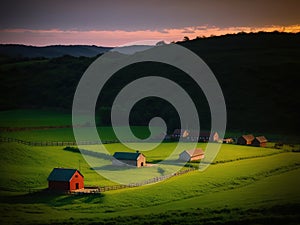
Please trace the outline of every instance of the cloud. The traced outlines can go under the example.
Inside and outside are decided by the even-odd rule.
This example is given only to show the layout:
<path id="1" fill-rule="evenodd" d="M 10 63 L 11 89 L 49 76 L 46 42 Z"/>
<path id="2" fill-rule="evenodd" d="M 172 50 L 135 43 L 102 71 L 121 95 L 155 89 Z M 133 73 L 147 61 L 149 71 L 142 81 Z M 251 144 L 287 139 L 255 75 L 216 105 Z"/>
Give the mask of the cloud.
<path id="1" fill-rule="evenodd" d="M 300 25 L 282 26 L 270 25 L 272 26 L 256 27 L 231 27 L 223 28 L 211 26 L 186 27 L 174 29 L 154 30 L 141 30 L 135 31 L 113 30 L 114 31 L 106 30 L 91 30 L 87 31 L 73 30 L 64 30 L 54 29 L 44 30 L 22 29 L 6 29 L 0 30 L 0 43 L 21 44 L 40 46 L 60 44 L 62 45 L 79 44 L 86 45 L 113 46 L 119 46 L 130 42 L 146 40 L 155 40 L 159 41 L 163 40 L 167 42 L 182 40 L 188 33 L 190 39 L 196 38 L 198 36 L 222 35 L 224 34 L 242 32 L 240 31 L 251 32 L 263 31 L 270 32 L 275 30 L 289 32 L 300 32 Z"/>

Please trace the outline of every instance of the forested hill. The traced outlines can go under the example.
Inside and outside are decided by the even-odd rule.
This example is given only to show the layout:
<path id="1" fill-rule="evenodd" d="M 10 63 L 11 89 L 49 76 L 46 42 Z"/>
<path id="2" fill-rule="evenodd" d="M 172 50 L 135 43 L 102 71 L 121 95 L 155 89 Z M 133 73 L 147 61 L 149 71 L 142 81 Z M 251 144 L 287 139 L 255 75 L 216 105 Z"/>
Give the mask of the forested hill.
<path id="1" fill-rule="evenodd" d="M 0 56 L 31 58 L 38 58 L 36 57 L 45 58 L 51 58 L 60 57 L 66 55 L 77 57 L 83 56 L 86 57 L 93 57 L 103 53 L 112 49 L 108 47 L 102 47 L 86 45 L 56 45 L 41 47 L 21 45 L 11 44 L 2 44 L 0 47 Z"/>
<path id="2" fill-rule="evenodd" d="M 274 33 L 261 33 L 228 35 L 218 37 L 202 38 L 178 43 L 195 52 L 208 64 L 217 78 L 223 91 L 228 112 L 228 128 L 233 129 L 253 131 L 271 131 L 285 133 L 299 133 L 299 113 L 300 94 L 299 89 L 300 79 L 299 75 L 300 67 L 300 34 Z M 56 58 L 47 58 L 23 59 L 19 57 L 2 57 L 0 59 L 0 89 L 1 93 L 0 104 L 1 110 L 17 108 L 62 108 L 71 110 L 72 101 L 75 90 L 80 78 L 86 69 L 96 58 L 64 56 Z M 205 99 L 201 92 L 185 74 L 178 70 L 158 63 L 148 63 L 141 65 L 136 65 L 120 70 L 108 84 L 103 91 L 99 101 L 98 107 L 102 116 L 103 124 L 108 124 L 109 120 L 107 116 L 113 99 L 122 87 L 139 76 L 134 73 L 141 70 L 145 71 L 144 75 L 162 74 L 166 77 L 175 81 L 188 91 L 196 103 L 204 125 L 210 125 L 209 110 Z M 162 101 L 155 102 L 154 99 L 147 99 L 138 104 L 133 111 L 131 119 L 133 124 L 141 125 L 147 123 L 149 118 L 153 116 L 162 116 L 171 126 L 176 127 L 177 114 L 171 106 Z"/>

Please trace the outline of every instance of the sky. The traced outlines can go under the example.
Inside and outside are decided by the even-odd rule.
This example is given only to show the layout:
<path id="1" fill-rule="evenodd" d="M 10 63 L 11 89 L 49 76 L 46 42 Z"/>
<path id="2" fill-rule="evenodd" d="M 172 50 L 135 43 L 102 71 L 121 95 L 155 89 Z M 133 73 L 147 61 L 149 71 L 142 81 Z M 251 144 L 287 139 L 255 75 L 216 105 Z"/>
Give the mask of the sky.
<path id="1" fill-rule="evenodd" d="M 5 44 L 9 43 L 42 46 L 60 44 L 66 45 L 75 44 L 83 44 L 103 46 L 118 46 L 137 41 L 150 40 L 170 42 L 182 40 L 185 35 L 191 39 L 201 36 L 220 35 L 228 33 L 266 31 L 273 31 L 300 32 L 300 0 L 254 0 L 250 1 L 238 0 L 174 0 L 166 1 L 150 0 L 146 1 L 140 0 L 111 0 L 107 1 L 97 0 L 75 0 L 53 1 L 26 0 L 22 1 L 14 0 L 0 2 L 0 43 Z"/>

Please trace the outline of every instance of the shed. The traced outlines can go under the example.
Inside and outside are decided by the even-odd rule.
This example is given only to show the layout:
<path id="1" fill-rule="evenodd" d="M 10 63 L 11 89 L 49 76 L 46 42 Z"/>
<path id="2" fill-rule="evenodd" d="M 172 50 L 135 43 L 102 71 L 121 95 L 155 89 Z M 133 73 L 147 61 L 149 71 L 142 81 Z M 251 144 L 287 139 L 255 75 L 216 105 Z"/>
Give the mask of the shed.
<path id="1" fill-rule="evenodd" d="M 223 144 L 224 143 L 230 144 L 235 142 L 234 141 L 233 138 L 224 138 L 223 140 Z"/>
<path id="2" fill-rule="evenodd" d="M 257 138 L 256 136 L 252 143 L 253 146 L 262 147 L 266 147 L 266 144 L 268 140 L 267 140 L 265 136 L 258 136 Z"/>
<path id="3" fill-rule="evenodd" d="M 179 160 L 186 161 L 186 162 L 188 161 L 192 161 L 199 160 L 204 158 L 204 151 L 200 148 L 196 148 L 198 149 L 186 150 L 179 154 Z"/>
<path id="4" fill-rule="evenodd" d="M 85 188 L 84 187 L 84 177 L 80 172 L 80 171 L 76 169 L 62 168 L 54 168 L 48 177 L 48 189 L 52 190 L 61 191 L 71 191 L 81 189 Z"/>
<path id="5" fill-rule="evenodd" d="M 119 166 L 130 166 L 141 167 L 146 166 L 146 159 L 145 155 L 144 155 L 138 151 L 134 153 L 130 152 L 115 152 L 113 156 L 112 165 Z"/>
<path id="6" fill-rule="evenodd" d="M 249 135 L 242 135 L 242 136 L 238 138 L 237 143 L 237 144 L 244 145 L 251 145 L 253 140 L 256 138 L 251 134 L 247 134 Z"/>

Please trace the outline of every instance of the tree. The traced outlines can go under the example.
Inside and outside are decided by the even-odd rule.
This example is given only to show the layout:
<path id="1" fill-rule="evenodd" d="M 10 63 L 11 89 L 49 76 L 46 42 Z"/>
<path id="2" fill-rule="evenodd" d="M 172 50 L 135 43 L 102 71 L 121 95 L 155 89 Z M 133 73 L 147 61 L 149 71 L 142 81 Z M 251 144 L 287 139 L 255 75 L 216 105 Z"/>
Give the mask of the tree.
<path id="1" fill-rule="evenodd" d="M 189 41 L 190 40 L 188 36 L 185 36 L 183 39 L 183 41 Z"/>

